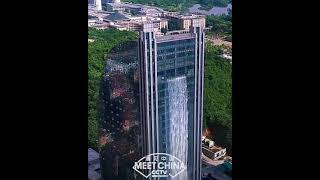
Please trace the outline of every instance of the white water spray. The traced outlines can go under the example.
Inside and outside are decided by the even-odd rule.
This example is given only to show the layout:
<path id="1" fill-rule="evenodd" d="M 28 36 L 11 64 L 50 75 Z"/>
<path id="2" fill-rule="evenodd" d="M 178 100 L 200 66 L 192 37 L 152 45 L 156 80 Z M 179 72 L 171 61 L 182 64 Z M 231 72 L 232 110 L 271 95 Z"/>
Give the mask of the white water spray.
<path id="1" fill-rule="evenodd" d="M 187 89 L 186 76 L 181 76 L 167 81 L 168 85 L 169 105 L 169 138 L 170 144 L 168 153 L 178 158 L 187 166 L 188 142 L 188 117 L 187 102 L 188 96 Z M 179 175 L 173 179 L 175 180 L 187 180 L 187 169 Z"/>

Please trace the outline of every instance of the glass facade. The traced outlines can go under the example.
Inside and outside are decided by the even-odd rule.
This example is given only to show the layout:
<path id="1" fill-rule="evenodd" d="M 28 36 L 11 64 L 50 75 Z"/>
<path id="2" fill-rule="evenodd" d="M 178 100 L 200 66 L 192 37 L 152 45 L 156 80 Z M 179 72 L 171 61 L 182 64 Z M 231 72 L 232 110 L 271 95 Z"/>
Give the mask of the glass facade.
<path id="1" fill-rule="evenodd" d="M 140 33 L 139 43 L 133 41 L 117 46 L 108 57 L 104 78 L 102 82 L 100 112 L 100 135 L 99 140 L 101 163 L 101 172 L 104 180 L 135 180 L 144 178 L 133 170 L 134 163 L 147 154 L 156 153 L 164 153 L 173 154 L 182 159 L 187 166 L 186 173 L 175 179 L 180 180 L 200 180 L 201 164 L 202 105 L 203 97 L 203 72 L 204 34 L 202 29 L 198 27 L 192 27 L 188 33 L 157 37 L 151 28 Z M 184 143 L 177 144 L 179 139 Z M 171 178 L 158 178 L 167 180 Z M 184 154 L 181 158 L 178 154 Z"/>
<path id="2" fill-rule="evenodd" d="M 140 104 L 142 132 L 142 152 L 143 156 L 154 153 L 166 153 L 175 156 L 186 164 L 188 170 L 178 175 L 180 177 L 174 177 L 178 180 L 201 180 L 201 145 L 203 110 L 203 91 L 204 69 L 204 18 L 200 18 L 191 19 L 191 25 L 189 30 L 180 30 L 164 34 L 156 33 L 152 23 L 145 23 L 139 34 L 139 44 L 140 92 Z M 159 179 L 170 179 L 170 176 Z"/>
<path id="3" fill-rule="evenodd" d="M 189 180 L 197 180 L 201 178 L 201 139 L 202 127 L 203 75 L 203 55 L 204 51 L 203 47 L 204 43 L 203 34 L 203 30 L 199 27 L 192 27 L 189 32 L 179 34 L 160 36 L 155 36 L 151 29 L 147 28 L 145 32 L 140 32 L 139 48 L 140 70 L 141 74 L 140 79 L 141 99 L 140 108 L 142 113 L 143 153 L 145 155 L 158 152 L 171 154 L 183 160 L 187 166 L 187 170 L 186 174 L 182 174 L 178 179 Z M 175 101 L 182 102 L 178 105 Z M 160 179 L 170 179 L 170 177 Z"/>
<path id="4" fill-rule="evenodd" d="M 136 179 L 136 175 L 132 167 L 135 161 L 141 158 L 141 144 L 140 135 L 141 131 L 140 127 L 139 106 L 139 78 L 137 48 L 131 48 L 136 46 L 137 42 L 130 42 L 114 49 L 112 53 L 109 55 L 106 66 L 104 79 L 102 83 L 102 105 L 100 127 L 100 147 L 102 175 L 105 180 L 111 179 L 114 180 L 131 180 Z"/>
<path id="5" fill-rule="evenodd" d="M 161 144 L 160 148 L 160 152 L 166 153 L 170 153 L 169 147 L 172 146 L 170 140 L 171 133 L 170 132 L 170 124 L 169 107 L 170 100 L 168 94 L 168 80 L 180 77 L 186 77 L 187 91 L 187 95 L 188 123 L 188 134 L 182 135 L 188 138 L 188 144 L 192 145 L 194 140 L 193 138 L 194 130 L 193 124 L 194 118 L 194 99 L 195 91 L 194 93 L 195 85 L 195 39 L 188 39 L 175 41 L 163 42 L 157 44 L 157 55 L 158 59 L 157 63 L 158 67 L 157 69 L 158 85 L 158 115 L 160 132 L 159 133 Z M 192 169 L 193 155 L 194 150 L 192 146 L 188 146 L 188 161 L 186 162 L 190 170 L 189 177 L 192 176 L 191 169 Z"/>

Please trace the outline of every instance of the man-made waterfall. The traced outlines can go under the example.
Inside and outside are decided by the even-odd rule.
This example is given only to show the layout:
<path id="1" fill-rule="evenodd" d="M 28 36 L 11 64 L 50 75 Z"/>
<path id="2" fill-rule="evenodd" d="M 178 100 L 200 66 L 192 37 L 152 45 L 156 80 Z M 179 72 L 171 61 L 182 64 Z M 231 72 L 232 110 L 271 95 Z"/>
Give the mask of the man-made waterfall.
<path id="1" fill-rule="evenodd" d="M 187 166 L 188 142 L 188 117 L 187 102 L 188 96 L 187 89 L 186 76 L 181 76 L 167 81 L 168 85 L 169 107 L 169 148 L 167 152 L 168 153 L 178 158 Z M 187 169 L 179 175 L 173 179 L 175 180 L 187 180 Z M 173 174 L 177 174 L 174 171 Z"/>

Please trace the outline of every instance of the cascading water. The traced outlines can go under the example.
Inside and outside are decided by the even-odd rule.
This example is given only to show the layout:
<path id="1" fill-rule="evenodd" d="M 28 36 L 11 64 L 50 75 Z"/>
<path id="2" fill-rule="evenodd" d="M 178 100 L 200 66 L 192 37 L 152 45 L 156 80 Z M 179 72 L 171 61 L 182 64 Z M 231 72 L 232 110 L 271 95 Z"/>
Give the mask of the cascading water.
<path id="1" fill-rule="evenodd" d="M 187 102 L 188 96 L 187 89 L 186 76 L 181 76 L 167 81 L 168 86 L 169 106 L 169 146 L 168 153 L 178 158 L 187 166 L 188 142 L 188 117 Z M 187 180 L 187 169 L 180 174 L 173 179 L 175 180 Z"/>

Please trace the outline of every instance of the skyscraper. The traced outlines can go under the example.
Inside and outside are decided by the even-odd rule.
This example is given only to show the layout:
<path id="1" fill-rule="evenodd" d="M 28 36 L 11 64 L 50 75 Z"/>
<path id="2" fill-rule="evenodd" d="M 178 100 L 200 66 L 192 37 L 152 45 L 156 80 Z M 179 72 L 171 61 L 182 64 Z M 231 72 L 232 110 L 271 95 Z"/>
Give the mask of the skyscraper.
<path id="1" fill-rule="evenodd" d="M 101 160 L 101 171 L 102 177 L 106 180 L 137 180 L 136 172 L 132 169 L 133 163 L 141 158 L 141 142 L 140 138 L 141 130 L 139 112 L 139 83 L 138 60 L 136 41 L 129 41 L 114 48 L 107 58 L 105 73 L 101 88 L 102 92 L 102 95 L 100 129 L 99 145 Z"/>
<path id="2" fill-rule="evenodd" d="M 204 17 L 200 17 L 191 19 L 191 25 L 188 30 L 184 30 L 169 32 L 161 36 L 152 23 L 145 23 L 139 37 L 140 88 L 140 114 L 142 126 L 142 153 L 145 155 L 153 153 L 167 153 L 175 156 L 184 162 L 187 166 L 187 170 L 176 178 L 176 180 L 201 180 L 201 145 L 203 110 L 203 91 L 204 69 Z"/>
<path id="3" fill-rule="evenodd" d="M 102 9 L 102 4 L 101 0 L 95 0 L 95 4 L 98 11 L 101 11 Z"/>

